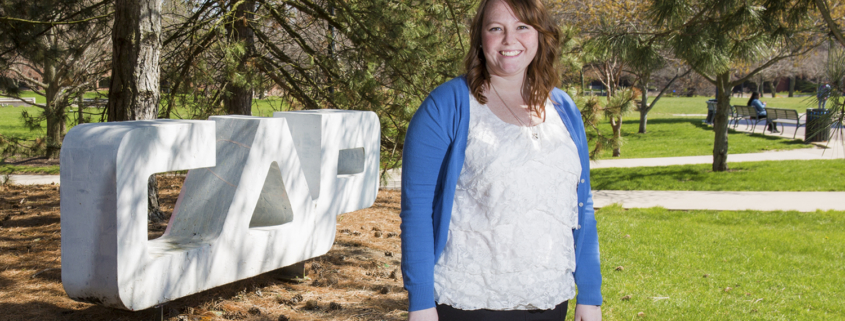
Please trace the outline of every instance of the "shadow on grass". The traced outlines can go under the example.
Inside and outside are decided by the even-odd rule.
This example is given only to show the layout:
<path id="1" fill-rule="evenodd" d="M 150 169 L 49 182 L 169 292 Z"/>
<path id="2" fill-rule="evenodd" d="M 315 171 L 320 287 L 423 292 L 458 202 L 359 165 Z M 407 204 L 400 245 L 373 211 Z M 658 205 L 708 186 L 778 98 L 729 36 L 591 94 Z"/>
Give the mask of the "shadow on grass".
<path id="1" fill-rule="evenodd" d="M 634 168 L 628 168 L 624 171 L 608 170 L 598 170 L 591 174 L 592 188 L 598 190 L 638 190 L 640 186 L 625 186 L 633 182 L 654 179 L 665 180 L 664 176 L 680 182 L 700 181 L 706 179 L 706 173 L 689 168 L 682 168 L 668 167 L 664 169 L 644 168 L 641 172 Z M 619 184 L 623 186 L 615 186 Z"/>
<path id="2" fill-rule="evenodd" d="M 682 118 L 658 118 L 656 119 L 649 119 L 647 123 L 647 132 L 643 134 L 638 133 L 639 127 L 639 120 L 623 120 L 622 130 L 623 136 L 637 137 L 636 135 L 640 135 L 640 137 L 652 135 L 660 136 L 668 131 L 664 130 L 659 130 L 662 125 L 669 125 L 690 124 L 696 127 L 701 120 L 686 119 Z M 598 127 L 604 135 L 608 135 L 612 132 L 610 126 L 605 123 L 601 123 Z M 592 128 L 587 128 L 586 132 L 589 139 L 595 138 L 595 133 Z M 657 130 L 653 129 L 658 126 Z"/>
<path id="3" fill-rule="evenodd" d="M 654 119 L 649 119 L 647 122 L 647 128 L 648 130 L 648 125 L 673 124 L 690 123 L 694 125 L 697 123 L 701 123 L 701 119 L 677 118 L 656 118 Z M 623 129 L 626 125 L 628 126 L 632 126 L 636 125 L 637 130 L 639 125 L 639 120 L 633 119 L 623 120 Z"/>
<path id="4" fill-rule="evenodd" d="M 729 126 L 728 131 L 729 135 L 747 134 L 747 136 L 764 139 L 771 141 L 780 141 L 784 144 L 789 145 L 806 145 L 803 141 L 799 139 L 792 139 L 792 137 L 784 135 L 777 135 L 775 134 L 767 135 L 763 133 L 749 133 L 735 130 L 733 126 Z M 713 131 L 712 127 L 703 123 L 691 122 L 694 126 L 700 129 L 711 131 Z M 743 124 L 738 125 L 743 127 Z M 764 124 L 761 126 L 765 126 Z"/>

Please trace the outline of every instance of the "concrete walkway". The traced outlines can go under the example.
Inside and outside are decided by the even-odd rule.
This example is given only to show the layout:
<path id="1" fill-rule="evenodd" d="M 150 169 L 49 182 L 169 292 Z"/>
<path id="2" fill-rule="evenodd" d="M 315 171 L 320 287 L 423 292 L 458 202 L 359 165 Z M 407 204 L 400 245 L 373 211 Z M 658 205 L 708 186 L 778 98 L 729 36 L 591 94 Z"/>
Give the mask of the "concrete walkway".
<path id="1" fill-rule="evenodd" d="M 845 192 L 730 192 L 708 191 L 637 191 L 597 190 L 593 192 L 595 207 L 603 207 L 617 202 L 625 208 L 662 207 L 675 210 L 691 210 L 695 209 L 714 210 L 794 210 L 798 211 L 833 210 L 845 211 Z M 840 135 L 828 142 L 816 145 L 825 145 L 829 148 L 816 147 L 787 151 L 779 151 L 745 154 L 733 154 L 728 156 L 728 162 L 738 162 L 780 160 L 845 159 L 845 146 Z M 635 159 L 610 159 L 593 162 L 590 168 L 635 167 L 664 166 L 691 164 L 712 164 L 712 156 L 702 156 L 676 157 Z M 59 184 L 59 175 L 12 175 L 13 184 Z M 401 185 L 401 170 L 389 171 L 387 183 L 381 188 L 390 189 L 399 189 Z M 796 129 L 792 126 L 787 126 L 782 137 L 793 134 Z M 804 127 L 798 129 L 797 138 L 803 139 Z M 741 123 L 736 130 L 751 132 Z M 758 135 L 765 126 L 758 126 L 754 133 Z"/>
<path id="2" fill-rule="evenodd" d="M 23 185 L 60 184 L 60 175 L 10 175 L 11 184 Z"/>
<path id="3" fill-rule="evenodd" d="M 809 148 L 785 151 L 774 151 L 757 153 L 739 154 L 728 154 L 728 164 L 735 162 L 745 162 L 779 160 L 804 160 L 827 159 L 841 159 L 845 158 L 845 153 L 843 153 L 841 144 L 827 149 L 816 146 Z M 617 159 L 604 159 L 591 162 L 591 169 L 608 168 L 618 168 L 641 167 L 682 165 L 691 164 L 712 164 L 713 160 L 712 154 L 705 156 L 668 157 L 660 158 Z"/>
<path id="4" fill-rule="evenodd" d="M 621 204 L 623 208 L 645 208 L 658 206 L 674 210 L 758 210 L 762 211 L 785 210 L 792 210 L 804 212 L 812 212 L 818 210 L 830 210 L 845 211 L 845 192 L 733 192 L 711 191 L 636 191 L 599 190 L 593 191 L 594 207 L 598 208 L 617 203 Z"/>
<path id="5" fill-rule="evenodd" d="M 644 208 L 658 206 L 675 210 L 759 210 L 763 211 L 782 210 L 792 210 L 806 212 L 821 210 L 832 210 L 845 211 L 845 192 L 733 192 L 711 191 L 641 191 L 597 190 L 593 192 L 595 208 L 602 207 L 617 203 L 626 208 Z M 838 159 L 845 161 L 845 141 L 841 130 L 831 134 L 831 141 L 817 143 L 811 148 L 793 150 L 743 154 L 728 154 L 728 163 L 736 162 L 793 160 Z M 590 163 L 592 168 L 665 166 L 691 164 L 712 164 L 712 155 L 702 156 L 632 159 L 623 159 L 601 160 Z M 790 139 L 794 133 L 797 139 L 803 140 L 805 128 L 788 125 L 784 126 L 782 135 L 764 132 L 766 126 L 762 124 L 755 127 L 753 133 Z M 752 128 L 741 122 L 734 130 L 751 133 Z"/>

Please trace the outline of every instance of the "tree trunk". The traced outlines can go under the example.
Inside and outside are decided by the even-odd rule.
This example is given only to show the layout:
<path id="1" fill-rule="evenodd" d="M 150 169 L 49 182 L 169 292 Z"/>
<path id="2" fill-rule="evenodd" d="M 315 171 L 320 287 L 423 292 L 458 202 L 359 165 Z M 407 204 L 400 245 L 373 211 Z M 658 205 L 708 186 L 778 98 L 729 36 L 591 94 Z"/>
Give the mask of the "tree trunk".
<path id="1" fill-rule="evenodd" d="M 641 134 L 646 134 L 647 119 L 647 115 L 650 110 L 648 102 L 648 82 L 643 82 L 642 91 L 642 99 L 640 103 L 639 114 L 640 112 L 640 117 L 638 133 Z"/>
<path id="2" fill-rule="evenodd" d="M 81 124 L 85 123 L 84 114 L 84 91 L 82 91 L 77 98 L 77 119 L 77 124 Z"/>
<path id="3" fill-rule="evenodd" d="M 108 121 L 147 120 L 156 119 L 160 97 L 159 87 L 160 71 L 159 63 L 161 44 L 161 0 L 115 0 L 115 21 L 112 35 L 113 45 L 112 72 L 107 109 L 108 109 Z M 155 175 L 151 175 L 148 184 L 148 220 L 159 221 L 165 218 L 160 210 Z"/>
<path id="4" fill-rule="evenodd" d="M 586 91 L 584 74 L 583 70 L 583 66 L 580 71 L 580 77 L 581 91 L 582 93 Z"/>
<path id="5" fill-rule="evenodd" d="M 794 97 L 794 90 L 796 79 L 795 81 L 795 76 L 792 76 L 788 78 L 789 82 L 789 93 L 788 97 Z"/>
<path id="6" fill-rule="evenodd" d="M 241 58 L 237 67 L 237 73 L 242 75 L 250 72 L 247 67 L 247 60 L 251 58 L 254 52 L 254 32 L 249 26 L 250 21 L 253 19 L 255 7 L 255 1 L 249 0 L 240 4 L 235 10 L 235 20 L 231 25 L 227 23 L 227 30 L 229 38 L 232 43 L 242 42 L 245 48 L 245 53 Z M 234 79 L 230 79 L 225 89 L 226 93 L 224 100 L 224 106 L 229 114 L 251 115 L 253 89 L 250 83 L 237 83 Z"/>
<path id="7" fill-rule="evenodd" d="M 714 120 L 714 124 L 715 138 L 714 143 L 712 171 L 719 172 L 728 170 L 727 164 L 728 148 L 728 128 L 729 116 L 731 109 L 730 98 L 730 91 L 731 87 L 730 78 L 730 73 L 723 73 L 716 76 L 716 85 L 718 90 L 716 114 Z"/>
<path id="8" fill-rule="evenodd" d="M 648 131 L 646 131 L 647 121 L 647 116 L 648 112 L 643 110 L 640 110 L 639 130 L 638 131 L 639 134 L 644 134 Z"/>
<path id="9" fill-rule="evenodd" d="M 771 93 L 771 97 L 774 98 L 776 98 L 776 88 L 779 83 L 779 80 L 776 84 L 777 79 L 775 79 L 770 82 L 769 83 L 769 88 Z"/>
<path id="10" fill-rule="evenodd" d="M 62 124 L 65 120 L 63 106 L 56 106 L 60 102 L 52 101 L 53 106 L 48 105 L 44 113 L 47 125 L 46 136 L 46 157 L 49 159 L 56 159 L 60 156 L 61 142 L 61 137 L 63 132 L 63 128 Z"/>
<path id="11" fill-rule="evenodd" d="M 621 157 L 621 136 L 622 118 L 623 117 L 620 116 L 611 118 L 611 124 L 613 131 L 613 140 L 612 153 L 612 157 Z"/>
<path id="12" fill-rule="evenodd" d="M 48 84 L 48 88 L 45 88 L 45 107 L 43 111 L 47 124 L 46 133 L 46 157 L 49 159 L 57 159 L 60 155 L 62 127 L 60 122 L 64 120 L 63 111 L 59 107 L 59 101 L 56 100 L 58 93 L 58 83 L 55 78 L 56 71 L 54 66 L 49 62 L 44 65 L 43 83 Z"/>
<path id="13" fill-rule="evenodd" d="M 113 67 L 109 91 L 108 114 L 109 121 L 143 120 L 156 119 L 160 97 L 159 86 L 159 63 L 161 44 L 161 0 L 115 0 L 115 21 L 113 31 Z"/>

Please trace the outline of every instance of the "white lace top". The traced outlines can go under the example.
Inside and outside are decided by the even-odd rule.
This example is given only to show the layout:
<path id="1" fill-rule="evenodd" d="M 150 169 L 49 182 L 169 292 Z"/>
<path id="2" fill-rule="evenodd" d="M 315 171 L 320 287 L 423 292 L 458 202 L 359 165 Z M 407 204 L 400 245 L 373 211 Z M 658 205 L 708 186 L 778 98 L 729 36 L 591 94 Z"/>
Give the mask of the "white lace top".
<path id="1" fill-rule="evenodd" d="M 576 147 L 568 131 L 550 102 L 546 102 L 546 121 L 533 128 L 522 127 L 504 122 L 491 112 L 486 105 L 481 105 L 470 94 L 470 117 L 466 156 L 457 185 L 446 246 L 434 269 L 435 301 L 463 310 L 485 309 L 511 310 L 552 309 L 558 304 L 575 296 L 575 285 L 573 275 L 575 259 L 572 230 L 578 225 L 576 188 L 581 169 Z M 531 139 L 532 131 L 539 133 L 539 139 Z"/>

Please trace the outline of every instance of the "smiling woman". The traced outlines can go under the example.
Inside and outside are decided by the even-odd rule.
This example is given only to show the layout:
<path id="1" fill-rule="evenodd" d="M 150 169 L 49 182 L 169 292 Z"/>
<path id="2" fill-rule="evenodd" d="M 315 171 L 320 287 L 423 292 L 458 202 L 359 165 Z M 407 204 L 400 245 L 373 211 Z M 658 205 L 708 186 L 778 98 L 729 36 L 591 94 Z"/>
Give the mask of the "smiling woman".
<path id="1" fill-rule="evenodd" d="M 555 87 L 559 81 L 556 65 L 559 56 L 560 32 L 539 0 L 483 0 L 472 22 L 470 49 L 465 59 L 466 75 L 449 81 L 432 91 L 417 111 L 409 125 L 403 153 L 402 188 L 402 267 L 404 284 L 409 294 L 409 320 L 564 320 L 569 300 L 577 297 L 575 320 L 600 320 L 602 297 L 597 233 L 590 184 L 587 142 L 579 111 L 568 95 Z"/>
<path id="2" fill-rule="evenodd" d="M 495 1 L 489 4 L 490 8 L 484 18 L 481 42 L 487 70 L 490 74 L 500 77 L 521 77 L 536 54 L 538 45 L 538 31 L 531 26 L 519 20 L 507 4 L 502 1 Z"/>

